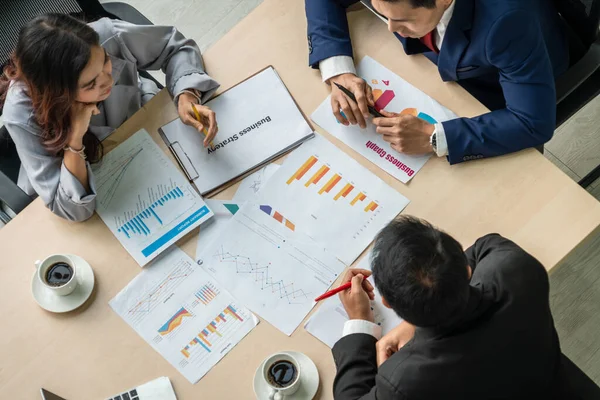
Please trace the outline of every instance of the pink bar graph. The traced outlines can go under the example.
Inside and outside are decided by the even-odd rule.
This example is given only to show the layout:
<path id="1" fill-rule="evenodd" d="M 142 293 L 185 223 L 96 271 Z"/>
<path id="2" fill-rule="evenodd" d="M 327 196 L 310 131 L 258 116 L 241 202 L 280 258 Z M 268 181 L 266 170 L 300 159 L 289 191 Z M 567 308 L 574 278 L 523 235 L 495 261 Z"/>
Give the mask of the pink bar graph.
<path id="1" fill-rule="evenodd" d="M 385 90 L 379 97 L 375 102 L 375 109 L 379 111 L 385 108 L 392 100 L 395 96 L 395 95 L 394 91 L 390 90 Z"/>

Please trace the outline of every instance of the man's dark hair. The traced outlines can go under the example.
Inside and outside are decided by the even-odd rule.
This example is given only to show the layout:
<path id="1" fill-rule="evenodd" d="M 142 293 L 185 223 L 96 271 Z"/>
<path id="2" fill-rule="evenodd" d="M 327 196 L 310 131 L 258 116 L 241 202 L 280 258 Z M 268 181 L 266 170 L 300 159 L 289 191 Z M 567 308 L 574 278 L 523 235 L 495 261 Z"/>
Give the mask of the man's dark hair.
<path id="1" fill-rule="evenodd" d="M 387 225 L 376 237 L 372 258 L 372 269 L 375 284 L 380 293 L 399 316 L 413 325 L 420 327 L 449 327 L 459 319 L 468 302 L 469 292 L 468 262 L 461 245 L 448 234 L 437 229 L 427 222 L 411 216 L 402 216 Z"/>
<path id="2" fill-rule="evenodd" d="M 422 7 L 430 9 L 432 9 L 436 7 L 436 0 L 382 0 L 382 1 L 390 3 L 398 3 L 404 1 L 408 1 L 411 5 L 414 8 L 418 8 Z"/>

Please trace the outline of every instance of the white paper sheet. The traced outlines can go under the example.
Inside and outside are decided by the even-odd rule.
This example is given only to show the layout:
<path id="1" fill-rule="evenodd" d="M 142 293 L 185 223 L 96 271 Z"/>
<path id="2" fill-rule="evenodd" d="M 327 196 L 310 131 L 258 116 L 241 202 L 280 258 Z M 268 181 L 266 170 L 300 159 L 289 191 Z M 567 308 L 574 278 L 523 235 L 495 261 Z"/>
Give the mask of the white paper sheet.
<path id="1" fill-rule="evenodd" d="M 144 129 L 136 133 L 105 156 L 101 163 L 93 166 L 97 194 L 96 201 L 98 214 L 111 231 L 139 265 L 143 266 L 187 233 L 208 219 L 213 215 L 202 199 Z"/>
<path id="2" fill-rule="evenodd" d="M 241 202 L 250 201 L 256 198 L 257 194 L 274 173 L 279 169 L 280 165 L 271 163 L 262 168 L 258 171 L 250 175 L 242 180 L 233 198 L 234 201 L 241 203 Z"/>
<path id="3" fill-rule="evenodd" d="M 175 246 L 158 258 L 152 265 L 145 269 L 124 288 L 110 303 L 113 310 L 122 318 L 159 353 L 192 383 L 196 383 L 203 376 L 230 351 L 244 337 L 260 322 L 254 315 L 240 304 L 187 255 Z"/>
<path id="4" fill-rule="evenodd" d="M 253 204 L 247 204 L 240 209 L 215 242 L 205 249 L 200 256 L 205 269 L 243 304 L 289 336 L 314 306 L 314 298 L 326 291 L 344 269 L 344 265 L 322 247 L 296 229 L 293 222 L 287 220 L 285 215 L 270 206 L 257 206 Z"/>
<path id="5" fill-rule="evenodd" d="M 332 348 L 337 341 L 341 338 L 345 322 L 349 320 L 348 316 L 338 296 L 337 295 L 324 300 L 318 309 L 305 324 L 305 328 L 308 332 L 327 345 Z M 375 322 L 382 327 L 383 334 L 385 334 L 400 324 L 403 320 L 392 310 L 384 306 L 381 300 L 381 296 L 375 287 L 375 299 L 371 304 L 374 315 Z M 371 252 L 369 252 L 359 263 L 356 268 L 371 270 L 370 263 Z M 374 283 L 371 277 L 369 282 Z"/>
<path id="6" fill-rule="evenodd" d="M 390 147 L 390 144 L 383 140 L 382 135 L 376 133 L 376 127 L 369 121 L 366 128 L 362 129 L 357 125 L 344 126 L 338 123 L 331 109 L 329 96 L 311 116 L 311 119 L 325 130 L 342 141 L 401 182 L 407 183 L 423 166 L 432 155 L 410 156 L 399 153 Z M 368 56 L 365 56 L 357 66 L 357 74 L 364 79 L 373 88 L 374 96 L 385 111 L 412 114 L 432 123 L 458 118 L 455 114 Z"/>
<path id="7" fill-rule="evenodd" d="M 408 205 L 409 200 L 393 189 L 376 176 L 320 135 L 316 135 L 315 138 L 305 143 L 288 157 L 280 169 L 274 174 L 261 191 L 259 197 L 261 204 L 269 204 L 294 221 L 299 229 L 323 245 L 347 265 L 351 264 L 371 242 L 378 231 L 394 218 Z"/>
<path id="8" fill-rule="evenodd" d="M 312 129 L 303 116 L 278 75 L 273 68 L 268 68 L 220 95 L 206 104 L 216 113 L 219 131 L 210 149 L 205 149 L 202 143 L 204 139 L 195 129 L 184 124 L 178 119 L 162 127 L 163 133 L 186 167 L 190 176 L 200 193 L 204 194 L 270 160 L 313 135 Z"/>
<path id="9" fill-rule="evenodd" d="M 244 203 L 240 203 L 233 201 L 216 200 L 208 199 L 207 198 L 206 203 L 213 212 L 215 216 L 201 226 L 198 238 L 196 253 L 196 262 L 199 258 L 199 256 L 206 247 L 212 242 L 219 237 L 222 231 Z"/>

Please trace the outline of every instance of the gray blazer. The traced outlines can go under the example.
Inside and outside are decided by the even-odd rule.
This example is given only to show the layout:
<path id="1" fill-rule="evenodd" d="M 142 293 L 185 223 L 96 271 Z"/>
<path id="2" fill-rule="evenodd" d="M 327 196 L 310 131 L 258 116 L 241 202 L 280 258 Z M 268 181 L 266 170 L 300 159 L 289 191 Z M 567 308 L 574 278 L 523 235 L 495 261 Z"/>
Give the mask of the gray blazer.
<path id="1" fill-rule="evenodd" d="M 175 99 L 184 89 L 193 88 L 202 92 L 202 102 L 206 101 L 220 85 L 205 73 L 199 49 L 193 40 L 187 39 L 172 26 L 140 26 L 121 21 L 104 18 L 89 24 L 99 35 L 101 44 L 111 57 L 113 78 L 115 83 L 111 95 L 103 102 L 98 105 L 101 113 L 90 120 L 90 131 L 102 140 L 129 118 L 159 90 L 153 82 L 139 77 L 138 70 L 162 70 L 166 75 L 166 88 Z M 18 184 L 30 196 L 39 195 L 46 205 L 54 213 L 69 220 L 80 221 L 90 218 L 95 209 L 96 190 L 93 174 L 88 162 L 88 175 L 90 191 L 86 192 L 83 186 L 65 167 L 61 153 L 57 156 L 49 153 L 41 143 L 41 127 L 36 123 L 31 100 L 26 92 L 24 83 L 12 83 L 7 95 L 3 111 L 4 124 L 15 144 L 22 164 Z"/>

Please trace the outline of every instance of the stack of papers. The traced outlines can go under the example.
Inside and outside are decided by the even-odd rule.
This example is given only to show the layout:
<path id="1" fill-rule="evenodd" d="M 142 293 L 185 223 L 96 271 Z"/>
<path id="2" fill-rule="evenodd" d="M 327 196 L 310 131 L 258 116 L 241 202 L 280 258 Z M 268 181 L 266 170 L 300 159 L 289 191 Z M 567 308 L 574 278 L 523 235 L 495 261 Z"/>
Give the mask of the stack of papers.
<path id="1" fill-rule="evenodd" d="M 204 148 L 203 143 L 204 137 L 197 130 L 184 124 L 178 119 L 162 127 L 160 131 L 163 138 L 201 194 L 207 193 L 259 166 L 267 163 L 293 148 L 314 135 L 313 131 L 298 108 L 281 79 L 273 68 L 269 67 L 256 75 L 221 94 L 205 104 L 216 113 L 219 130 L 211 148 Z"/>

